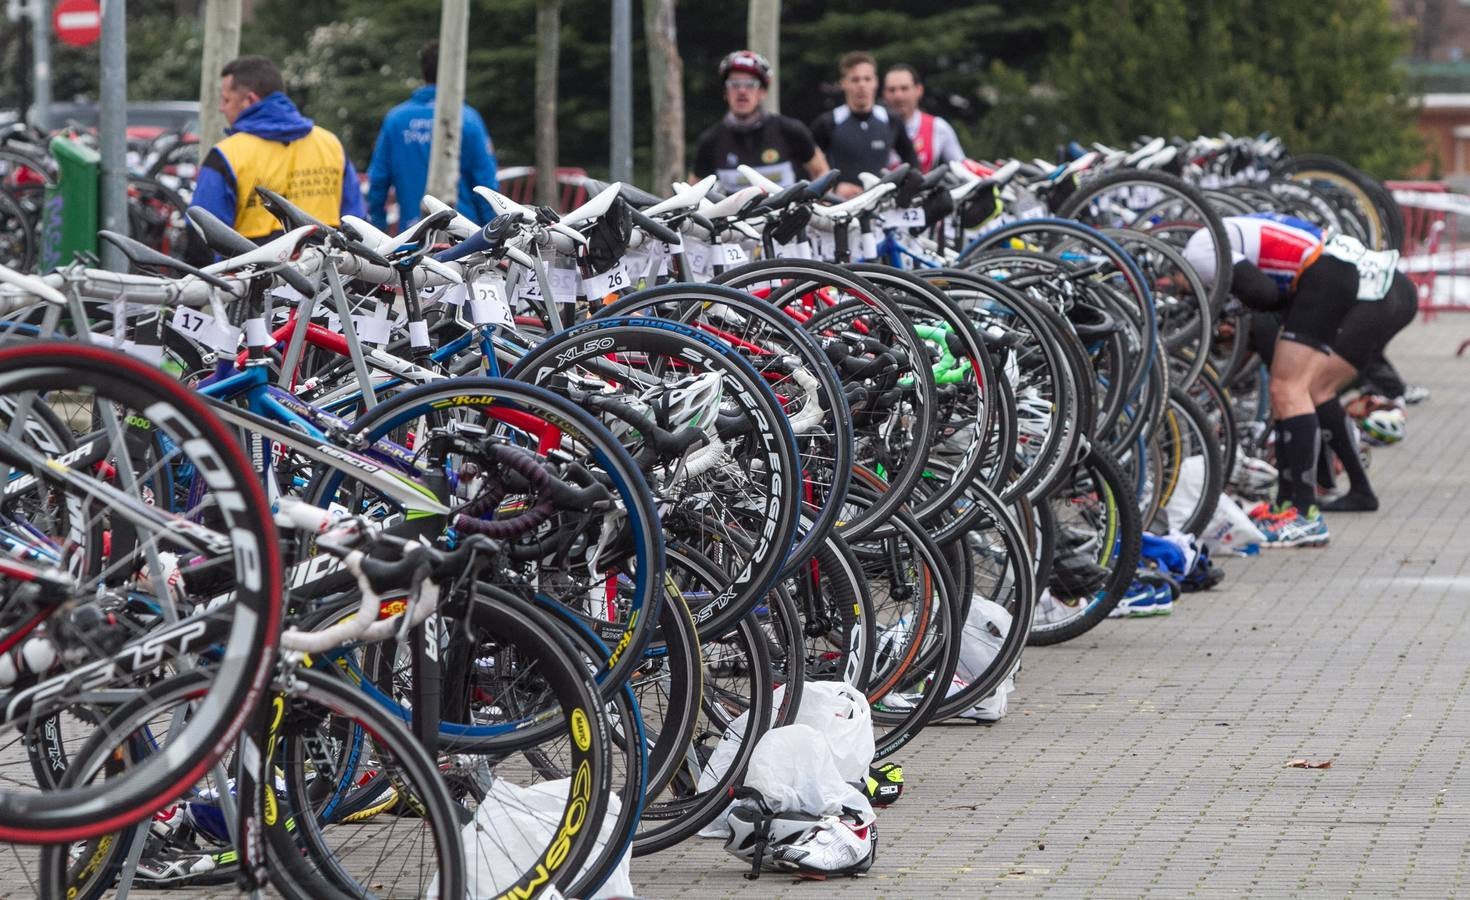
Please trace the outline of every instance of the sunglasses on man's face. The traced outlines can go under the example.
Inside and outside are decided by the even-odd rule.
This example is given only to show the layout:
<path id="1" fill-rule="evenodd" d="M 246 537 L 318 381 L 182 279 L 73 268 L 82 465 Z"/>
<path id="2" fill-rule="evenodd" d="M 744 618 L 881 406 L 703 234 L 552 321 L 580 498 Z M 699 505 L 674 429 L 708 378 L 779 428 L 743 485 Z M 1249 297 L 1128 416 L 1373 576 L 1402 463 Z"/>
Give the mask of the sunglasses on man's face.
<path id="1" fill-rule="evenodd" d="M 758 80 L 752 79 L 728 79 L 725 83 L 727 89 L 736 90 L 754 90 L 760 88 L 761 84 Z"/>

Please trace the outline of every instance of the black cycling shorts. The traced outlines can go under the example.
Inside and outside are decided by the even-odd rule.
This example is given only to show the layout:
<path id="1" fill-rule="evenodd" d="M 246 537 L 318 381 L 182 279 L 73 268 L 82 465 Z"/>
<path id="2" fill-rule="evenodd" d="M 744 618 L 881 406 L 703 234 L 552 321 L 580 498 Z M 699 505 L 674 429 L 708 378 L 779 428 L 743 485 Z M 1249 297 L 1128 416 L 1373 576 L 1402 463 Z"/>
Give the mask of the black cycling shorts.
<path id="1" fill-rule="evenodd" d="M 1300 274 L 1296 291 L 1286 312 L 1281 337 L 1329 353 L 1342 322 L 1357 304 L 1358 270 L 1353 264 L 1324 254 Z"/>
<path id="2" fill-rule="evenodd" d="M 1357 301 L 1342 322 L 1337 334 L 1331 343 L 1331 350 L 1361 371 L 1380 358 L 1389 341 L 1411 322 L 1417 313 L 1417 292 L 1412 282 L 1401 272 L 1395 274 L 1388 293 L 1377 301 Z"/>
<path id="3" fill-rule="evenodd" d="M 1385 365 L 1384 350 L 1393 337 L 1410 323 L 1417 313 L 1417 292 L 1412 282 L 1402 273 L 1396 273 L 1387 296 L 1376 301 L 1355 301 L 1327 347 L 1360 371 L 1376 366 Z M 1273 360 L 1275 340 L 1282 335 L 1283 314 L 1257 313 L 1250 315 L 1250 346 L 1269 368 Z"/>

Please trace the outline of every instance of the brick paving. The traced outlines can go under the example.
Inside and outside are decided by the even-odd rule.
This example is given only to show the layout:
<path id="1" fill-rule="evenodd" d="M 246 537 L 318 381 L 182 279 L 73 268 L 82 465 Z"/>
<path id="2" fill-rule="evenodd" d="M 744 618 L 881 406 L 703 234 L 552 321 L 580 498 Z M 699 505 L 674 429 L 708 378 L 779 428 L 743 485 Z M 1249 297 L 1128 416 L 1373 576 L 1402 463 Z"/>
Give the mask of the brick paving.
<path id="1" fill-rule="evenodd" d="M 1274 551 L 1258 558 L 1221 560 L 1228 577 L 1214 592 L 1188 595 L 1167 618 L 1108 622 L 1071 644 L 1027 650 L 1009 717 L 994 725 L 933 727 L 900 754 L 908 782 L 902 801 L 879 815 L 879 858 L 868 878 L 821 885 L 769 875 L 752 884 L 715 842 L 692 843 L 633 863 L 634 885 L 646 897 L 752 898 L 998 896 L 1449 896 L 1464 892 L 1470 861 L 1470 477 L 1470 359 L 1452 355 L 1470 321 L 1452 316 L 1412 326 L 1394 343 L 1393 358 L 1408 379 L 1434 391 L 1428 403 L 1410 411 L 1409 436 L 1402 445 L 1375 450 L 1371 474 L 1384 505 L 1376 515 L 1333 515 L 1329 548 Z M 1333 761 L 1328 770 L 1285 768 L 1296 758 Z"/>
<path id="2" fill-rule="evenodd" d="M 1434 391 L 1428 404 L 1411 410 L 1407 442 L 1374 452 L 1372 475 L 1385 507 L 1376 515 L 1331 517 L 1332 546 L 1221 561 L 1228 579 L 1211 593 L 1187 595 L 1168 618 L 1107 622 L 1077 642 L 1027 651 L 1009 717 L 994 725 L 931 728 L 900 755 L 909 781 L 902 801 L 879 816 L 879 860 L 867 878 L 821 884 L 768 875 L 753 884 L 715 842 L 697 841 L 633 863 L 633 883 L 643 897 L 753 898 L 999 896 L 1198 897 L 1264 895 L 1447 897 L 1465 892 L 1470 865 L 1470 493 L 1470 359 L 1452 356 L 1470 321 L 1452 316 L 1410 327 L 1394 344 L 1394 360 L 1409 380 Z M 29 895 L 13 852 L 0 848 L 0 897 Z M 1294 758 L 1332 761 L 1330 769 L 1286 768 Z"/>

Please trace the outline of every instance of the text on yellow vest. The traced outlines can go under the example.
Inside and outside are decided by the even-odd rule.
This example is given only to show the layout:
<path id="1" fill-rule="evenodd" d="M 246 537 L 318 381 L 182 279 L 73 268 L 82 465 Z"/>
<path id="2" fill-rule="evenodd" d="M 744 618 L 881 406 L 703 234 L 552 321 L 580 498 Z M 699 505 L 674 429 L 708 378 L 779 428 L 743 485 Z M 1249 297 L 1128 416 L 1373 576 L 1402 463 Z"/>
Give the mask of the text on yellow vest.
<path id="1" fill-rule="evenodd" d="M 261 186 L 280 194 L 307 213 L 332 226 L 339 224 L 344 160 L 342 145 L 336 135 L 315 125 L 308 134 L 290 143 L 283 143 L 242 132 L 227 137 L 215 146 L 230 166 L 236 177 L 236 203 L 235 230 L 247 238 L 258 239 L 282 230 L 279 221 L 266 210 L 255 188 Z"/>

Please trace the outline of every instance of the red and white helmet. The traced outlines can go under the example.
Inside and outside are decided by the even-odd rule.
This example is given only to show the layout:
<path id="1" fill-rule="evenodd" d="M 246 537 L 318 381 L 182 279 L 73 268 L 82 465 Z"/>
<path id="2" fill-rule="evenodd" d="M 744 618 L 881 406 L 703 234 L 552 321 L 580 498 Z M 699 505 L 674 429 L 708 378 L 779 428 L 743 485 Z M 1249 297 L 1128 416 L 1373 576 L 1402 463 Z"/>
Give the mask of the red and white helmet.
<path id="1" fill-rule="evenodd" d="M 742 72 L 755 76 L 761 83 L 762 87 L 769 88 L 771 73 L 771 67 L 769 62 L 763 55 L 747 50 L 739 50 L 729 54 L 722 60 L 719 70 L 719 75 L 722 82 L 733 72 Z"/>

